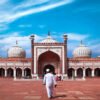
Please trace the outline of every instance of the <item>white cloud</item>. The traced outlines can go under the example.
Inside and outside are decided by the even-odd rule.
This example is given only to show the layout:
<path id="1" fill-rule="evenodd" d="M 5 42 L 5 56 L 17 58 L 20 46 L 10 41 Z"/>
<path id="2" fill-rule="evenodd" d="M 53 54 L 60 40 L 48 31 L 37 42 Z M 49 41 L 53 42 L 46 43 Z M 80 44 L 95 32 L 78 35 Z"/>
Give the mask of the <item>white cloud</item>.
<path id="1" fill-rule="evenodd" d="M 67 33 L 68 37 L 68 39 L 73 40 L 79 41 L 84 40 L 90 36 L 88 35 L 86 35 L 74 33 Z"/>
<path id="2" fill-rule="evenodd" d="M 7 6 L 3 9 L 3 6 L 2 8 L 3 10 L 0 10 L 0 15 L 3 15 L 1 16 L 0 17 L 0 22 L 5 23 L 3 22 L 9 23 L 16 20 L 17 19 L 22 17 L 25 16 L 32 14 L 41 12 L 49 10 L 63 5 L 68 4 L 74 1 L 75 0 L 56 0 L 56 3 L 55 1 L 47 0 L 42 1 L 44 0 L 35 0 L 35 2 L 32 1 L 34 0 L 29 0 L 31 1 L 27 1 L 23 3 L 23 2 L 19 5 L 14 6 L 16 5 L 11 5 L 11 3 L 8 4 L 8 7 Z M 37 5 L 37 7 L 36 7 L 33 5 Z M 45 3 L 47 4 L 44 4 Z M 26 5 L 28 6 L 25 6 Z M 8 8 L 9 7 L 9 10 Z"/>
<path id="3" fill-rule="evenodd" d="M 14 8 L 14 10 L 21 9 L 33 6 L 42 4 L 48 2 L 50 0 L 33 0 L 35 1 L 31 0 L 26 0 L 19 5 Z"/>
<path id="4" fill-rule="evenodd" d="M 44 6 L 44 5 L 40 7 L 34 8 L 32 8 L 28 10 L 24 11 L 20 11 L 13 15 L 14 16 L 12 16 L 7 17 L 11 20 L 10 21 L 12 20 L 13 21 L 19 18 L 27 15 L 41 12 L 45 11 L 58 7 L 72 2 L 74 0 L 62 0 L 62 1 L 50 4 Z"/>
<path id="5" fill-rule="evenodd" d="M 32 25 L 30 24 L 22 24 L 18 26 L 22 28 L 27 27 L 32 27 Z"/>
<path id="6" fill-rule="evenodd" d="M 8 24 L 20 18 L 28 15 L 37 13 L 45 11 L 56 8 L 57 7 L 65 5 L 73 2 L 75 0 L 53 0 L 55 1 L 51 0 L 34 0 L 34 3 L 33 0 L 18 1 L 20 2 L 18 4 L 14 3 L 16 4 L 13 3 L 9 0 L 0 0 L 0 15 L 3 15 L 1 16 L 0 17 L 0 25 L 4 26 L 5 27 L 1 27 L 0 30 L 0 31 L 8 29 L 8 26 L 6 25 L 10 25 Z"/>
<path id="7" fill-rule="evenodd" d="M 43 24 L 37 26 L 41 29 L 42 29 L 46 27 L 46 25 L 41 25 Z"/>
<path id="8" fill-rule="evenodd" d="M 0 0 L 0 5 L 2 5 L 8 2 L 8 0 Z"/>
<path id="9" fill-rule="evenodd" d="M 8 29 L 8 26 L 4 24 L 0 24 L 0 31 Z"/>
<path id="10" fill-rule="evenodd" d="M 62 38 L 63 40 L 63 36 L 65 33 L 68 37 L 68 40 L 74 41 L 78 42 L 82 40 L 83 41 L 84 41 L 90 36 L 87 34 L 82 34 L 74 33 L 70 33 L 58 32 L 60 33 L 53 31 L 55 32 L 51 32 L 51 35 L 57 39 L 60 40 Z"/>
<path id="11" fill-rule="evenodd" d="M 93 45 L 91 45 L 91 49 L 92 49 L 94 53 L 98 53 L 100 56 L 100 48 L 99 50 L 100 44 L 96 43 Z"/>

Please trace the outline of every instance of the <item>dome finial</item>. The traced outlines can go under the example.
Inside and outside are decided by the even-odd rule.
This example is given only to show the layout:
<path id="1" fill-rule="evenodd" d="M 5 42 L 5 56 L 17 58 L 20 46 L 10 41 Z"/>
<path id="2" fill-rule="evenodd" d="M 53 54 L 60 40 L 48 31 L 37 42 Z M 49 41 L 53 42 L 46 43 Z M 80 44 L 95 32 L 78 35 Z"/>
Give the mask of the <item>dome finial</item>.
<path id="1" fill-rule="evenodd" d="M 53 36 L 50 35 L 50 31 L 48 31 L 48 35 L 45 39 L 40 42 L 43 43 L 57 43 L 57 41 L 51 37 Z"/>
<path id="2" fill-rule="evenodd" d="M 18 45 L 18 41 L 16 39 L 16 45 Z"/>
<path id="3" fill-rule="evenodd" d="M 80 42 L 81 46 L 83 43 L 82 39 Z"/>
<path id="4" fill-rule="evenodd" d="M 83 43 L 82 39 L 80 42 L 80 46 L 85 46 Z"/>
<path id="5" fill-rule="evenodd" d="M 48 36 L 50 36 L 50 31 L 48 31 Z"/>

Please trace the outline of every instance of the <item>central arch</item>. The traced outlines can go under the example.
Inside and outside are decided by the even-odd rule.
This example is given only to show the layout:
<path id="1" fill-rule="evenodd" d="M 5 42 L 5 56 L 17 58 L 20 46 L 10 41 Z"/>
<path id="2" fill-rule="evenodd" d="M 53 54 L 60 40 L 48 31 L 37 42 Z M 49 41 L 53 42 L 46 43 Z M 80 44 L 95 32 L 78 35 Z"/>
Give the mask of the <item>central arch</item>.
<path id="1" fill-rule="evenodd" d="M 60 73 L 60 70 L 61 68 L 60 68 L 60 57 L 55 53 L 51 51 L 47 51 L 47 52 L 41 54 L 38 59 L 38 76 L 41 77 L 44 75 L 46 68 L 48 68 L 49 67 L 53 71 L 53 73 Z M 50 67 L 49 66 L 50 66 Z"/>

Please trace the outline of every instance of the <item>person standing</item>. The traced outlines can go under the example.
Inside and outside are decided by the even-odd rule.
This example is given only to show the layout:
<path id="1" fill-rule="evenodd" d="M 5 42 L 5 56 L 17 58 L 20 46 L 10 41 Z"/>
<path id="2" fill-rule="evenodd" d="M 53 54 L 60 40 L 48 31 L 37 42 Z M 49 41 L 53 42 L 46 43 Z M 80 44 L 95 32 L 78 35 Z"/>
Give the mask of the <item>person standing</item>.
<path id="1" fill-rule="evenodd" d="M 44 75 L 43 84 L 46 85 L 47 94 L 49 99 L 53 98 L 53 88 L 57 86 L 56 80 L 55 77 L 50 70 L 51 69 L 46 69 L 46 74 Z"/>

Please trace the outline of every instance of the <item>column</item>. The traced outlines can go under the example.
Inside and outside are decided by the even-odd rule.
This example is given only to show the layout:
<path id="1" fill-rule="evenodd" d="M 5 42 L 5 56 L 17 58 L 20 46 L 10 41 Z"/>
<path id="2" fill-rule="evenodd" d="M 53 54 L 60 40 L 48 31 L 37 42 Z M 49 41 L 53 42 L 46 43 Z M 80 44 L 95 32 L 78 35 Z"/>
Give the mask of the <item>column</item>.
<path id="1" fill-rule="evenodd" d="M 94 69 L 92 69 L 92 77 L 96 76 L 94 74 Z"/>
<path id="2" fill-rule="evenodd" d="M 67 35 L 65 34 L 63 35 L 64 41 L 64 63 L 63 74 L 67 74 L 68 67 L 67 69 L 68 66 L 67 57 Z"/>
<path id="3" fill-rule="evenodd" d="M 24 70 L 24 75 L 26 78 L 26 70 Z"/>
<path id="4" fill-rule="evenodd" d="M 24 78 L 24 69 L 22 69 L 22 78 Z"/>
<path id="5" fill-rule="evenodd" d="M 74 73 L 75 79 L 77 76 L 77 71 L 76 68 Z"/>
<path id="6" fill-rule="evenodd" d="M 86 76 L 85 73 L 85 69 L 83 69 L 83 78 L 84 80 Z"/>
<path id="7" fill-rule="evenodd" d="M 5 77 L 7 77 L 7 69 L 5 69 Z"/>
<path id="8" fill-rule="evenodd" d="M 14 69 L 14 79 L 16 79 L 16 69 Z"/>

